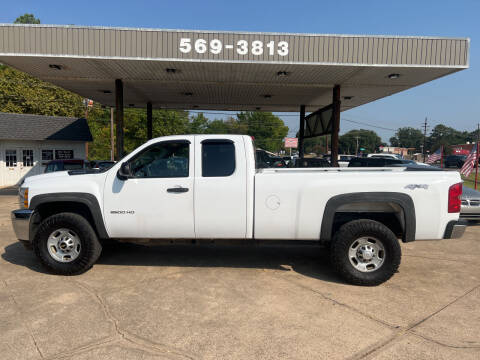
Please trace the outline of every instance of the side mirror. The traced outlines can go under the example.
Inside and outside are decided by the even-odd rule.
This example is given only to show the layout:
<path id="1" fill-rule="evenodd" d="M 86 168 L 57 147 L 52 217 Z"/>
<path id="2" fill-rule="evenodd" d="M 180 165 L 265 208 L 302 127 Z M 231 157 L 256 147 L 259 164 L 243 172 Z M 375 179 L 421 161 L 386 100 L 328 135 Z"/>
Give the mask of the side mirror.
<path id="1" fill-rule="evenodd" d="M 121 180 L 127 180 L 127 179 L 132 177 L 131 169 L 130 167 L 130 163 L 126 162 L 125 162 L 123 163 L 122 163 L 120 168 L 117 173 L 117 177 Z"/>

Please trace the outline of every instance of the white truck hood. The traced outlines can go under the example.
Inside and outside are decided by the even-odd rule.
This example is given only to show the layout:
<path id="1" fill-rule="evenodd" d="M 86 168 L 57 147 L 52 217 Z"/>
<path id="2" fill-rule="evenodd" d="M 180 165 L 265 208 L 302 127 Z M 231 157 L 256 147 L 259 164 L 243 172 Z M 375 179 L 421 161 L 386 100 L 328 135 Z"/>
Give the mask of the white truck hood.
<path id="1" fill-rule="evenodd" d="M 68 177 L 68 171 L 57 171 L 59 172 L 54 172 L 43 174 L 31 176 L 25 178 L 22 184 L 22 186 L 28 186 L 29 183 L 35 182 L 39 180 L 43 180 L 47 181 L 50 179 L 64 177 Z"/>

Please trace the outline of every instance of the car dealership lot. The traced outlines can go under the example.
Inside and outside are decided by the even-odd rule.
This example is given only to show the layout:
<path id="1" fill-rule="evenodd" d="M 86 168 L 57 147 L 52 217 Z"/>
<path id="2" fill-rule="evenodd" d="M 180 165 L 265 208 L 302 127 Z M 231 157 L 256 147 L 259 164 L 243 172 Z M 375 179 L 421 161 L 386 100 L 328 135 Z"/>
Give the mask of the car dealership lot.
<path id="1" fill-rule="evenodd" d="M 480 352 L 480 226 L 469 227 L 463 239 L 419 242 L 402 244 L 403 260 L 400 270 L 389 282 L 377 287 L 358 287 L 344 284 L 330 268 L 326 250 L 308 247 L 273 247 L 146 246 L 123 244 L 105 250 L 97 265 L 81 276 L 67 277 L 46 274 L 33 254 L 16 241 L 10 222 L 10 211 L 18 206 L 14 191 L 0 190 L 0 351 L 3 359 L 71 358 L 80 359 L 136 358 L 157 359 L 323 359 L 393 359 L 399 358 L 422 359 L 479 359 Z"/>

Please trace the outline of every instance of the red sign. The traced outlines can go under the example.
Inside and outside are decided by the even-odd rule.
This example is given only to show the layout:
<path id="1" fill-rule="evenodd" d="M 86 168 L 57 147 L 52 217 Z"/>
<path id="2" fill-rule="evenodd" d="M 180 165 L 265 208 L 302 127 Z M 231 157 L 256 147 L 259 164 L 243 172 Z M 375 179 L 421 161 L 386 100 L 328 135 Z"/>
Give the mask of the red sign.
<path id="1" fill-rule="evenodd" d="M 297 148 L 298 146 L 298 138 L 285 138 L 285 148 Z"/>

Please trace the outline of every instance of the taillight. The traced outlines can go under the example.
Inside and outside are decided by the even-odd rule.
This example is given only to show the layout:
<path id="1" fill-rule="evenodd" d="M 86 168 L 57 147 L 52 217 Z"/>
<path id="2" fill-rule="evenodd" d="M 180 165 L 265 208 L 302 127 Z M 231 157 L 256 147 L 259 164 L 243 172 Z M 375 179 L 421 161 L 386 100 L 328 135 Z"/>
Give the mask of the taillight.
<path id="1" fill-rule="evenodd" d="M 453 185 L 449 187 L 448 204 L 448 212 L 451 213 L 456 213 L 460 212 L 461 206 L 462 184 L 463 183 L 458 183 Z"/>

